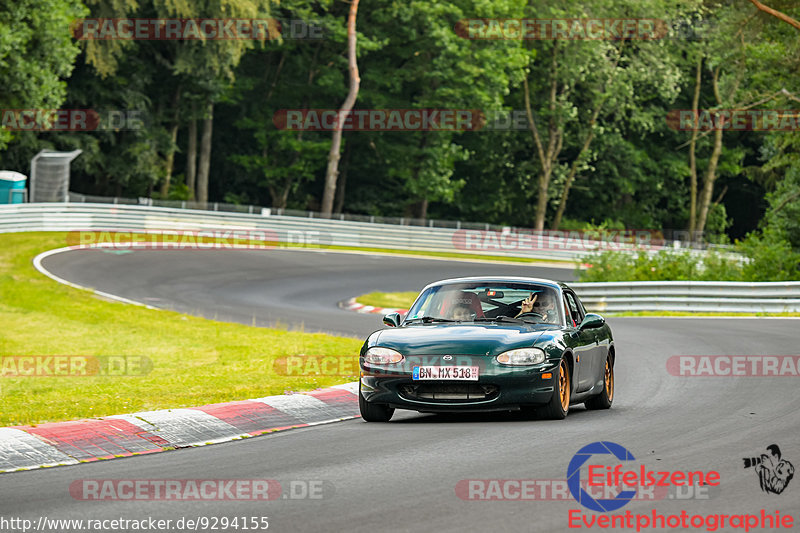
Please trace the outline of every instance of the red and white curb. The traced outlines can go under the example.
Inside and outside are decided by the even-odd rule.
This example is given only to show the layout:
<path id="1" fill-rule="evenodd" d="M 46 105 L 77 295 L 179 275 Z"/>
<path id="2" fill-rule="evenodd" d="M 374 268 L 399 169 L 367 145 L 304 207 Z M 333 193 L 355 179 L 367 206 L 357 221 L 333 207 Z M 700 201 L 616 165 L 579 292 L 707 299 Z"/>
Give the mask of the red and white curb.
<path id="1" fill-rule="evenodd" d="M 0 472 L 24 470 L 159 452 L 177 448 L 200 446 L 245 438 L 266 433 L 334 422 L 358 417 L 358 383 L 354 382 L 315 391 L 208 405 L 199 407 L 152 411 L 82 420 L 0 428 Z"/>
<path id="2" fill-rule="evenodd" d="M 345 310 L 361 313 L 372 313 L 387 314 L 395 312 L 402 314 L 404 314 L 409 310 L 405 309 L 388 308 L 365 305 L 357 302 L 355 297 L 345 300 L 338 303 L 339 307 Z"/>

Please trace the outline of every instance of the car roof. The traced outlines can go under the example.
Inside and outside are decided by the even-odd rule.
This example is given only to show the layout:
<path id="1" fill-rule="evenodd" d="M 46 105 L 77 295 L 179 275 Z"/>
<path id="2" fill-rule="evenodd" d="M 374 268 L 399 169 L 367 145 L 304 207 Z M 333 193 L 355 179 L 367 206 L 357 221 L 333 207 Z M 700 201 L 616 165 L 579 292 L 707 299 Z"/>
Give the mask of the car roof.
<path id="1" fill-rule="evenodd" d="M 470 277 L 453 278 L 437 281 L 426 285 L 423 290 L 431 287 L 451 284 L 456 283 L 465 283 L 480 282 L 495 283 L 499 282 L 534 283 L 551 286 L 557 289 L 570 289 L 565 283 L 541 278 L 505 276 L 474 276 Z"/>

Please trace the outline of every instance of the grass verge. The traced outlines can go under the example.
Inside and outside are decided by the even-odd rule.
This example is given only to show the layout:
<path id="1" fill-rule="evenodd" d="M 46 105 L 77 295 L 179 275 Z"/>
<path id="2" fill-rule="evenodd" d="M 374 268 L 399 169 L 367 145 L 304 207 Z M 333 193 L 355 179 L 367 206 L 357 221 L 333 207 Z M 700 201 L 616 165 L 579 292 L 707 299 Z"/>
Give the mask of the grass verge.
<path id="1" fill-rule="evenodd" d="M 415 299 L 419 292 L 408 291 L 410 292 L 397 292 L 393 293 L 373 292 L 360 296 L 355 300 L 359 303 L 376 307 L 403 309 L 408 309 Z"/>
<path id="2" fill-rule="evenodd" d="M 0 355 L 3 365 L 0 369 L 0 426 L 38 423 L 125 413 L 145 410 L 195 406 L 317 388 L 355 380 L 358 376 L 287 376 L 273 368 L 274 359 L 283 356 L 300 354 L 357 356 L 361 343 L 358 339 L 253 327 L 207 320 L 169 311 L 156 310 L 100 300 L 91 293 L 59 284 L 35 270 L 31 261 L 38 253 L 66 245 L 66 233 L 0 234 Z M 146 375 L 55 377 L 12 377 L 19 369 L 17 356 L 57 356 L 62 355 L 99 356 L 143 356 L 153 365 Z"/>

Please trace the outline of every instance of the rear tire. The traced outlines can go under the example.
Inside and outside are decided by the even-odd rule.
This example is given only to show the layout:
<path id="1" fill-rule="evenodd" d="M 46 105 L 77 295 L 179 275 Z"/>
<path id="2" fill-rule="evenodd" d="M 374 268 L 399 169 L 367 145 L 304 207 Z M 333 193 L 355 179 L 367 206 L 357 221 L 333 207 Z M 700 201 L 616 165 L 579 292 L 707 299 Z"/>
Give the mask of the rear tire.
<path id="1" fill-rule="evenodd" d="M 359 385 L 359 406 L 362 419 L 367 422 L 388 422 L 392 417 L 395 409 L 385 404 L 373 403 L 367 402 L 362 394 Z"/>
<path id="2" fill-rule="evenodd" d="M 569 366 L 566 359 L 562 357 L 556 377 L 553 395 L 547 405 L 541 409 L 541 414 L 546 418 L 556 420 L 564 419 L 568 415 L 571 392 L 571 383 L 570 379 Z"/>
<path id="3" fill-rule="evenodd" d="M 609 409 L 613 403 L 614 393 L 614 384 L 615 380 L 614 376 L 613 359 L 611 353 L 606 358 L 604 374 L 604 384 L 603 391 L 599 394 L 591 398 L 584 403 L 586 408 L 590 410 L 594 410 Z"/>

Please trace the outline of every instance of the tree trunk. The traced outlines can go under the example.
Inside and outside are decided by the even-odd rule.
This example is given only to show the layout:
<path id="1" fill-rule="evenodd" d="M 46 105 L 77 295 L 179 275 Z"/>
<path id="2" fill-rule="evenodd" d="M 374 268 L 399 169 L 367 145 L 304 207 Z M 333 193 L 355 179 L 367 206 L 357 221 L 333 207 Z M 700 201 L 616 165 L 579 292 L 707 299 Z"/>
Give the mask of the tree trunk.
<path id="1" fill-rule="evenodd" d="M 547 196 L 547 192 L 549 185 L 551 170 L 548 159 L 546 158 L 531 107 L 530 100 L 529 87 L 526 75 L 523 79 L 524 100 L 528 125 L 533 137 L 539 156 L 542 171 L 539 176 L 534 228 L 538 231 L 542 230 L 544 226 L 544 216 L 546 212 Z"/>
<path id="2" fill-rule="evenodd" d="M 710 205 L 712 198 L 714 183 L 716 177 L 716 171 L 722 148 L 723 133 L 722 124 L 719 124 L 714 132 L 714 144 L 704 181 L 704 185 L 700 200 L 700 210 L 696 227 L 696 231 L 701 234 L 704 230 Z M 716 100 L 718 105 L 722 105 L 722 100 L 719 93 L 718 83 L 719 67 L 714 72 L 712 78 L 712 84 Z"/>
<path id="3" fill-rule="evenodd" d="M 214 104 L 210 99 L 207 103 L 206 115 L 203 122 L 203 129 L 201 141 L 197 179 L 197 201 L 204 205 L 208 202 L 208 187 L 211 155 L 213 118 L 213 112 Z"/>
<path id="4" fill-rule="evenodd" d="M 196 198 L 196 181 L 197 159 L 197 120 L 193 115 L 188 126 L 188 144 L 187 151 L 186 174 L 186 182 L 190 200 L 194 201 Z M 194 105 L 192 105 L 193 111 L 194 114 Z"/>
<path id="5" fill-rule="evenodd" d="M 593 140 L 594 134 L 594 127 L 607 99 L 608 90 L 608 86 L 614 75 L 622 54 L 622 48 L 620 48 L 618 55 L 612 66 L 610 77 L 604 82 L 602 94 L 603 94 L 592 113 L 589 123 L 589 131 L 583 145 L 576 157 L 573 161 L 564 186 L 555 218 L 552 225 L 552 230 L 558 230 L 565 210 L 570 190 L 583 156 L 588 150 Z"/>
<path id="6" fill-rule="evenodd" d="M 593 139 L 594 134 L 593 127 L 596 120 L 596 114 L 592 119 L 589 125 L 590 131 L 579 153 L 572 164 L 564 186 L 555 218 L 552 225 L 552 230 L 558 230 L 565 208 L 571 186 L 576 174 L 578 166 L 583 155 L 588 149 Z"/>
<path id="7" fill-rule="evenodd" d="M 691 242 L 696 241 L 695 236 L 697 217 L 697 179 L 696 156 L 696 142 L 698 134 L 696 124 L 692 131 L 692 135 L 689 147 L 690 181 L 690 197 L 689 238 Z M 692 108 L 693 112 L 693 116 L 697 121 L 699 102 L 699 98 L 701 83 L 702 55 L 698 60 L 696 67 L 695 86 Z"/>
<path id="8" fill-rule="evenodd" d="M 555 116 L 555 111 L 557 96 L 557 53 L 558 43 L 554 41 L 550 71 L 550 93 L 548 102 L 550 113 L 548 132 L 548 145 L 545 151 L 531 107 L 527 72 L 523 79 L 524 99 L 527 119 L 530 131 L 531 131 L 540 161 L 542 170 L 539 176 L 534 228 L 537 231 L 543 231 L 548 199 L 548 190 L 554 164 L 561 149 L 563 138 L 561 129 Z"/>
<path id="9" fill-rule="evenodd" d="M 172 124 L 170 132 L 171 145 L 168 150 L 165 165 L 165 177 L 160 190 L 162 200 L 168 197 L 173 169 L 177 138 L 180 121 L 179 107 L 181 92 L 180 84 L 176 90 L 173 99 L 173 111 Z"/>
<path id="10" fill-rule="evenodd" d="M 716 170 L 722 149 L 723 130 L 721 128 L 714 131 L 714 146 L 705 177 L 704 186 L 700 199 L 700 210 L 696 227 L 696 232 L 701 235 L 704 231 L 713 192 L 714 183 L 716 179 Z"/>
<path id="11" fill-rule="evenodd" d="M 548 168 L 542 171 L 539 176 L 537 194 L 537 198 L 534 228 L 537 231 L 542 231 L 544 227 L 548 198 L 549 183 L 551 178 L 552 169 L 548 166 Z"/>
<path id="12" fill-rule="evenodd" d="M 347 144 L 345 148 L 343 166 L 341 173 L 337 181 L 335 200 L 334 213 L 339 214 L 342 212 L 345 198 L 347 175 L 349 167 L 350 156 L 352 151 L 351 148 L 351 144 Z"/>
<path id="13" fill-rule="evenodd" d="M 352 109 L 356 100 L 360 84 L 360 80 L 356 58 L 356 19 L 359 0 L 351 0 L 351 4 L 348 19 L 348 64 L 350 75 L 350 87 L 347 97 L 340 110 L 333 135 L 326 174 L 321 210 L 323 215 L 330 215 L 332 211 L 337 179 L 342 135 L 342 125 Z"/>
<path id="14" fill-rule="evenodd" d="M 427 218 L 427 212 L 429 204 L 428 198 L 422 198 L 419 203 L 417 214 L 417 218 L 424 220 Z"/>
<path id="15" fill-rule="evenodd" d="M 281 209 L 285 209 L 288 202 L 288 196 L 291 189 L 291 182 L 284 182 L 280 188 L 273 186 L 268 187 L 272 200 L 272 206 Z"/>

